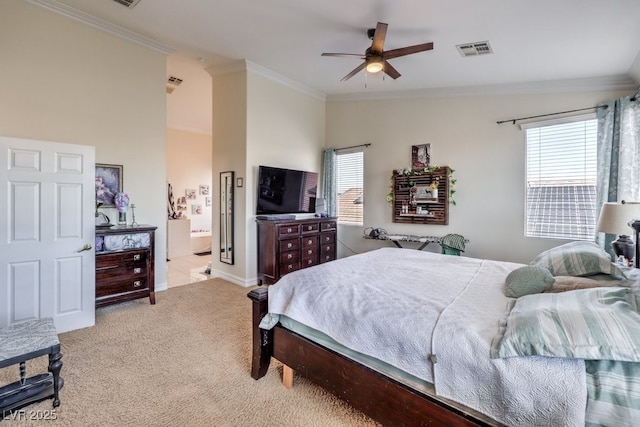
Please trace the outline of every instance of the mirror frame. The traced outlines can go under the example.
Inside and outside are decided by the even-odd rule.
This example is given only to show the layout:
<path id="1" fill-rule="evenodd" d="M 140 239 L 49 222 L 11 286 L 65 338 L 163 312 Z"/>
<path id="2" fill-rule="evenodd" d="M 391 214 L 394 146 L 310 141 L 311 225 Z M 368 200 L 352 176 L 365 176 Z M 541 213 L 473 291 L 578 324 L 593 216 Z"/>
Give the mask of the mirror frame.
<path id="1" fill-rule="evenodd" d="M 234 171 L 220 172 L 220 262 L 234 265 L 234 198 L 233 192 L 234 190 Z"/>

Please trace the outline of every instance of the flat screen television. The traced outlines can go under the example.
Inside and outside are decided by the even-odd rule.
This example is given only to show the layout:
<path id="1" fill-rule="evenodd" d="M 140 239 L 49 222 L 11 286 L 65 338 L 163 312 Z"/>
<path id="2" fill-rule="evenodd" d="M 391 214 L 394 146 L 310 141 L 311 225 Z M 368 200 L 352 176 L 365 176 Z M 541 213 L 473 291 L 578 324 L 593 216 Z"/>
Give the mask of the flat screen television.
<path id="1" fill-rule="evenodd" d="M 315 203 L 318 184 L 318 173 L 267 166 L 259 166 L 258 177 L 258 191 L 256 209 L 256 215 L 275 214 L 315 213 Z"/>

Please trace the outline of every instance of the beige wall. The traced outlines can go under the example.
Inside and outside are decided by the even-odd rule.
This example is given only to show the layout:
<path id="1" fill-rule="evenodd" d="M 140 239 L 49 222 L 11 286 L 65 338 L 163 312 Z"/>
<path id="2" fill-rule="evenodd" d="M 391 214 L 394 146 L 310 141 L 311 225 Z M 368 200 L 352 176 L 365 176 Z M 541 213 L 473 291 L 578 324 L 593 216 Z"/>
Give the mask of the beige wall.
<path id="1" fill-rule="evenodd" d="M 337 147 L 371 142 L 371 146 L 365 150 L 364 226 L 340 226 L 339 231 L 339 256 L 345 256 L 387 245 L 387 243 L 362 239 L 363 229 L 367 227 L 382 227 L 388 231 L 409 234 L 442 236 L 448 233 L 460 233 L 470 240 L 466 254 L 470 256 L 528 263 L 541 251 L 564 241 L 524 237 L 525 151 L 525 133 L 511 124 L 496 125 L 496 121 L 587 107 L 627 94 L 618 92 L 598 92 L 594 93 L 576 93 L 430 98 L 327 103 L 327 147 Z M 411 166 L 411 145 L 431 143 L 431 164 L 448 165 L 454 167 L 457 180 L 455 199 L 458 205 L 450 207 L 449 226 L 396 224 L 392 222 L 390 205 L 386 202 L 391 174 L 394 169 Z M 432 245 L 429 249 L 437 251 L 440 246 Z"/>
<path id="2" fill-rule="evenodd" d="M 227 171 L 234 171 L 236 177 L 243 177 L 246 166 L 247 100 L 246 70 L 231 73 L 213 74 L 212 86 L 213 98 L 212 138 L 213 142 L 212 160 L 214 181 L 213 186 L 213 204 L 214 212 L 220 212 L 220 190 L 219 173 Z M 220 234 L 219 227 L 213 227 L 212 234 L 212 273 L 240 285 L 246 285 L 246 248 L 243 234 L 245 219 L 244 194 L 246 185 L 242 188 L 234 188 L 234 265 L 220 263 Z M 220 224 L 216 218 L 215 223 Z"/>
<path id="3" fill-rule="evenodd" d="M 134 44 L 20 0 L 3 0 L 0 17 L 0 74 L 4 82 L 0 93 L 0 135 L 96 146 L 96 162 L 123 165 L 124 189 L 136 205 L 136 222 L 157 225 L 156 244 L 156 283 L 161 288 L 166 285 L 166 191 L 166 132 L 165 55 Z M 115 213 L 107 212 L 114 219 Z"/>
<path id="4" fill-rule="evenodd" d="M 310 171 L 320 172 L 325 138 L 325 108 L 324 101 L 254 73 L 250 73 L 248 81 L 248 124 L 245 204 L 246 208 L 245 238 L 247 251 L 246 277 L 252 279 L 254 283 L 257 276 L 257 230 L 255 218 L 258 172 L 258 166 L 263 165 Z"/>
<path id="5" fill-rule="evenodd" d="M 219 251 L 213 253 L 213 272 L 241 285 L 253 285 L 257 283 L 257 266 L 255 210 L 255 203 L 258 165 L 266 165 L 320 171 L 324 141 L 325 119 L 324 101 L 301 92 L 252 70 L 246 63 L 241 63 L 234 71 L 219 73 L 214 69 L 210 70 L 213 76 L 213 157 L 214 173 L 231 170 L 245 181 L 242 188 L 235 187 L 235 265 L 229 265 L 218 262 Z M 213 230 L 214 248 L 219 238 L 219 231 Z M 219 197 L 219 183 L 214 183 L 215 193 Z M 219 202 L 214 200 L 214 204 L 219 210 Z"/>
<path id="6" fill-rule="evenodd" d="M 212 218 L 213 206 L 206 207 L 205 196 L 199 193 L 199 184 L 209 185 L 210 192 L 209 197 L 213 198 L 212 193 L 213 189 L 212 174 L 212 135 L 167 128 L 167 180 L 172 186 L 175 200 L 185 195 L 185 189 L 193 189 L 197 190 L 196 200 L 187 200 L 187 210 L 185 214 L 190 220 L 192 231 L 201 233 L 206 232 L 210 233 L 212 228 Z M 211 236 L 205 237 L 199 237 L 193 236 L 191 247 L 192 251 L 208 249 L 211 242 Z M 201 204 L 203 211 L 202 215 L 193 215 L 190 206 L 194 204 Z"/>

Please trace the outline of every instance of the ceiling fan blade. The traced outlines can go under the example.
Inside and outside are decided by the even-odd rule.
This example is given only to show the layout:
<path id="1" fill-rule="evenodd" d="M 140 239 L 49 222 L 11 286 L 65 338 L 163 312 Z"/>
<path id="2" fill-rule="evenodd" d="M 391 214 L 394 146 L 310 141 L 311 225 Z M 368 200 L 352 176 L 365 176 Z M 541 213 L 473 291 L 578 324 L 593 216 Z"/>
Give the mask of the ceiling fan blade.
<path id="1" fill-rule="evenodd" d="M 371 51 L 379 53 L 383 53 L 384 44 L 386 36 L 388 24 L 384 23 L 378 22 L 375 30 L 373 39 L 371 47 Z"/>
<path id="2" fill-rule="evenodd" d="M 390 59 L 412 54 L 430 50 L 434 49 L 433 48 L 433 42 L 427 43 L 395 49 L 384 52 L 383 56 L 386 59 Z"/>
<path id="3" fill-rule="evenodd" d="M 383 69 L 384 73 L 385 73 L 395 80 L 396 79 L 402 75 L 387 61 L 384 61 Z"/>
<path id="4" fill-rule="evenodd" d="M 322 53 L 321 56 L 340 57 L 352 57 L 361 59 L 365 59 L 365 55 L 360 54 L 340 53 Z"/>
<path id="5" fill-rule="evenodd" d="M 349 79 L 365 68 L 366 64 L 366 62 L 363 62 L 362 64 L 357 67 L 344 77 L 340 80 L 342 81 L 345 81 Z"/>

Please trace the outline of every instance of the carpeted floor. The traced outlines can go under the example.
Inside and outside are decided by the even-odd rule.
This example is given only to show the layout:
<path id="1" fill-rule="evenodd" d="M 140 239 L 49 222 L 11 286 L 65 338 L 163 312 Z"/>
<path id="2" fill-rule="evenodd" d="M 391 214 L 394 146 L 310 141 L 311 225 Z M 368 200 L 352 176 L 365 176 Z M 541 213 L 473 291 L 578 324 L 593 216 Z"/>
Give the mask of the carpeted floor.
<path id="1" fill-rule="evenodd" d="M 288 390 L 281 385 L 281 365 L 274 363 L 265 377 L 257 382 L 250 377 L 251 305 L 246 295 L 249 290 L 219 279 L 214 279 L 157 293 L 157 304 L 153 306 L 145 299 L 97 309 L 95 326 L 60 335 L 64 364 L 61 374 L 65 382 L 61 395 L 61 406 L 54 412 L 55 420 L 3 421 L 0 425 L 108 426 L 371 426 L 375 423 L 339 400 L 303 379 L 295 377 L 294 389 Z M 25 414 L 34 418 L 51 410 L 51 399 L 25 408 Z M 0 385 L 12 382 L 18 379 L 18 366 L 0 369 Z M 26 364 L 28 376 L 46 370 L 46 356 Z"/>

